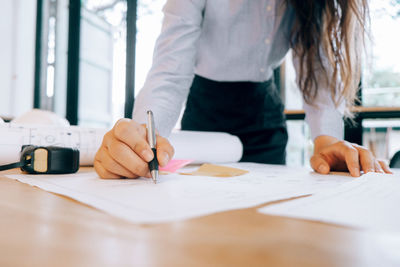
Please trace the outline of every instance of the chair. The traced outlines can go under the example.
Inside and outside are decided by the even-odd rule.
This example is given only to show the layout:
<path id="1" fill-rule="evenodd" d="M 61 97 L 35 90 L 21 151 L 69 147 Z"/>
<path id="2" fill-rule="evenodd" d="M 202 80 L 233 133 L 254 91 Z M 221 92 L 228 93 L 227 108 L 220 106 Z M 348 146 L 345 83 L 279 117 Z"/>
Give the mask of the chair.
<path id="1" fill-rule="evenodd" d="M 390 165 L 389 163 L 390 168 L 400 168 L 400 151 L 397 151 L 394 155 L 390 161 Z"/>

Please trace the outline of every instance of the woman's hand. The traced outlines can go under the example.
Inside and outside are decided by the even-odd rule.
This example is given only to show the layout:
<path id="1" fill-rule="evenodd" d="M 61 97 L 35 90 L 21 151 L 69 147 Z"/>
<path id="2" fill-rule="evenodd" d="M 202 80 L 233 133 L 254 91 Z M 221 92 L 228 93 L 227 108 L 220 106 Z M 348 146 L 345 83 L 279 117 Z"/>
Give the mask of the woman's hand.
<path id="1" fill-rule="evenodd" d="M 140 176 L 145 177 L 151 177 L 148 166 L 148 164 L 154 157 L 153 153 L 147 141 L 147 134 L 146 127 L 135 122 L 129 119 L 121 119 L 114 125 L 113 129 L 106 133 L 101 146 L 95 155 L 94 167 L 96 171 L 101 178 L 136 178 Z M 157 156 L 160 166 L 165 166 L 173 156 L 174 150 L 166 138 L 156 135 L 157 151 Z"/>
<path id="2" fill-rule="evenodd" d="M 315 144 L 314 154 L 310 160 L 311 166 L 316 172 L 323 174 L 327 174 L 331 171 L 349 171 L 352 176 L 356 177 L 360 176 L 360 171 L 366 172 L 392 173 L 386 163 L 380 160 L 377 160 L 369 150 L 362 146 L 344 141 L 339 141 L 335 138 L 330 136 L 320 136 L 315 139 L 314 145 Z"/>

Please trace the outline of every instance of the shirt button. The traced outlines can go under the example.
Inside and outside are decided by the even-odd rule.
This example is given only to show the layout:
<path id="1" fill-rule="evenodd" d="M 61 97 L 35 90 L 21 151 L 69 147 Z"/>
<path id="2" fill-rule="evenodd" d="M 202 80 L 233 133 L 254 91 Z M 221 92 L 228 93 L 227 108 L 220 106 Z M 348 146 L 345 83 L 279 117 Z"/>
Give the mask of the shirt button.
<path id="1" fill-rule="evenodd" d="M 271 5 L 268 5 L 266 9 L 268 12 L 271 11 L 272 8 Z"/>
<path id="2" fill-rule="evenodd" d="M 269 38 L 266 38 L 264 42 L 265 42 L 265 44 L 269 45 L 271 41 L 270 40 Z"/>
<path id="3" fill-rule="evenodd" d="M 262 67 L 260 70 L 261 73 L 264 73 L 265 71 L 264 67 L 263 69 Z"/>

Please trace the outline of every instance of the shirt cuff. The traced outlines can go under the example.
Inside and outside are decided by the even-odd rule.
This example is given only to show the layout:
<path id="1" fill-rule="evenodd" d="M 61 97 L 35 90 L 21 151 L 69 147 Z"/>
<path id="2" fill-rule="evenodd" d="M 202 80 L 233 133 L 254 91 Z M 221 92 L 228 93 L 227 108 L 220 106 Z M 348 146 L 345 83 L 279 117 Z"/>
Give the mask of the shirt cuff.
<path id="1" fill-rule="evenodd" d="M 319 136 L 325 135 L 334 137 L 340 140 L 344 140 L 344 128 L 343 115 L 339 110 L 335 109 L 323 109 L 316 107 L 312 107 L 308 106 L 310 107 L 305 108 L 306 115 L 305 119 L 309 126 L 310 127 L 311 135 L 313 141 Z"/>

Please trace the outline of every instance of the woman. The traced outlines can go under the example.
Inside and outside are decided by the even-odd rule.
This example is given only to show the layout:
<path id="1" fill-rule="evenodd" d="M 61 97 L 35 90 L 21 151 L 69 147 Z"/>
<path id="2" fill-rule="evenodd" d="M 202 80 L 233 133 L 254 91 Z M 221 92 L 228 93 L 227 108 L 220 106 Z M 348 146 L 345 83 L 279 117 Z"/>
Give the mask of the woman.
<path id="1" fill-rule="evenodd" d="M 147 164 L 154 157 L 146 140 L 146 111 L 151 109 L 154 113 L 159 132 L 157 139 L 158 160 L 163 167 L 173 156 L 173 149 L 166 138 L 177 121 L 183 104 L 186 99 L 186 107 L 182 120 L 182 130 L 223 131 L 239 136 L 244 146 L 243 161 L 284 164 L 287 135 L 282 103 L 272 81 L 273 69 L 280 65 L 289 48 L 293 48 L 294 60 L 300 88 L 303 94 L 306 119 L 310 127 L 315 146 L 314 154 L 311 159 L 311 166 L 317 172 L 326 174 L 333 170 L 349 170 L 352 176 L 360 176 L 360 170 L 367 172 L 390 172 L 389 168 L 382 162 L 375 159 L 371 153 L 363 147 L 343 141 L 343 116 L 353 103 L 360 76 L 359 69 L 360 60 L 358 47 L 362 40 L 367 9 L 366 0 L 337 1 L 333 0 L 292 0 L 288 1 L 248 0 L 168 0 L 164 8 L 164 20 L 162 30 L 156 44 L 153 63 L 145 84 L 136 101 L 132 120 L 122 118 L 106 135 L 95 159 L 95 169 L 102 178 L 136 177 L 141 176 L 150 177 Z"/>

